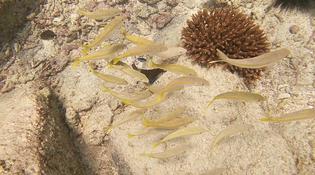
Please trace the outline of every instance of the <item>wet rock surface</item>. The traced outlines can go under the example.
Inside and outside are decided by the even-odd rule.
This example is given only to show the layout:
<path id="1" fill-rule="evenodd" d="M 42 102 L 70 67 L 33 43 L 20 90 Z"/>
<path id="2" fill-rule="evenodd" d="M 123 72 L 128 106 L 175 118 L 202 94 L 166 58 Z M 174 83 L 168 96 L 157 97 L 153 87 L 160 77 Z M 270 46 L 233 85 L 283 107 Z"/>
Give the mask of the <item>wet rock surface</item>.
<path id="1" fill-rule="evenodd" d="M 21 36 L 22 34 L 23 36 L 22 31 L 26 24 L 29 19 L 28 20 L 29 15 L 31 15 L 36 12 L 39 8 L 39 6 L 42 2 L 42 0 L 1 0 L 0 3 L 0 17 L 1 15 L 0 22 L 0 51 L 8 53 L 0 54 L 1 57 L 0 60 L 0 66 L 6 62 L 11 55 L 12 57 L 11 49 L 15 49 L 10 45 L 12 45 L 11 41 L 19 32 Z M 21 39 L 24 37 L 22 36 L 19 38 Z"/>
<path id="2" fill-rule="evenodd" d="M 1 141 L 0 150 L 0 173 L 3 174 L 86 174 L 80 155 L 74 144 L 74 140 L 70 131 L 64 122 L 64 116 L 62 106 L 56 97 L 47 89 L 38 90 L 33 86 L 26 85 L 0 96 L 0 137 Z"/>

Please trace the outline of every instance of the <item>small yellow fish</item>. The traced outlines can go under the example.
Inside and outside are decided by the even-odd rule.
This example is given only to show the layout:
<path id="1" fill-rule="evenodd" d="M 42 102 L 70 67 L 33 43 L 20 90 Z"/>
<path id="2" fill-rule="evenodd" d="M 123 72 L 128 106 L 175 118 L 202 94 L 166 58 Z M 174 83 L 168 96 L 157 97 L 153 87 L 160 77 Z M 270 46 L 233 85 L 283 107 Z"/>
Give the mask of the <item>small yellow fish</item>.
<path id="1" fill-rule="evenodd" d="M 148 67 L 151 68 L 159 68 L 164 70 L 167 71 L 177 74 L 179 74 L 189 76 L 197 76 L 197 73 L 192 69 L 185 66 L 174 64 L 158 64 L 154 63 L 152 59 L 149 59 L 148 63 Z"/>
<path id="2" fill-rule="evenodd" d="M 136 110 L 132 112 L 127 116 L 126 116 L 122 119 L 113 123 L 113 124 L 105 129 L 106 133 L 107 134 L 108 134 L 115 128 L 129 121 L 134 120 L 142 116 L 143 116 L 146 111 L 146 109 L 139 109 L 137 110 Z"/>
<path id="3" fill-rule="evenodd" d="M 144 118 L 143 121 L 143 126 L 145 127 L 161 129 L 176 129 L 180 127 L 185 126 L 190 123 L 193 122 L 193 119 L 186 117 L 175 117 L 167 121 L 162 122 L 154 121 L 156 120 L 151 120 Z"/>
<path id="4" fill-rule="evenodd" d="M 243 124 L 235 124 L 228 127 L 223 130 L 217 135 L 214 137 L 210 147 L 210 151 L 212 152 L 216 146 L 217 145 L 224 139 L 228 137 L 231 137 L 242 132 L 248 131 L 248 130 L 252 129 L 252 127 L 251 125 Z"/>
<path id="5" fill-rule="evenodd" d="M 89 67 L 89 68 L 92 73 L 99 78 L 107 82 L 120 85 L 126 85 L 129 83 L 125 80 L 111 75 L 101 73 L 94 70 L 90 64 Z"/>
<path id="6" fill-rule="evenodd" d="M 122 60 L 124 58 L 132 56 L 139 56 L 149 54 L 150 56 L 150 54 L 163 51 L 167 49 L 167 47 L 162 44 L 150 44 L 152 45 L 138 46 L 131 48 L 121 55 L 118 56 L 111 61 L 113 63 L 111 64 L 116 64 Z"/>
<path id="7" fill-rule="evenodd" d="M 149 82 L 148 78 L 143 74 L 140 72 L 136 70 L 135 70 L 125 63 L 121 62 L 117 63 L 119 64 L 109 64 L 109 68 L 113 68 L 121 71 L 132 77 L 136 78 L 142 81 Z"/>
<path id="8" fill-rule="evenodd" d="M 100 32 L 99 35 L 96 36 L 93 41 L 89 43 L 89 44 L 85 47 L 89 49 L 97 46 L 101 43 L 107 38 L 109 37 L 112 32 L 114 32 L 114 30 L 123 24 L 123 17 L 119 16 L 116 16 L 111 22 L 104 27 L 103 28 Z"/>
<path id="9" fill-rule="evenodd" d="M 122 102 L 127 101 L 138 101 L 149 97 L 153 94 L 151 92 L 147 90 L 142 92 L 141 93 L 134 96 L 130 97 L 126 94 L 124 94 L 120 92 L 116 92 L 105 86 L 103 86 L 102 85 L 101 90 L 104 92 L 108 93 L 122 101 Z"/>
<path id="10" fill-rule="evenodd" d="M 182 114 L 184 110 L 184 108 L 182 107 L 180 107 L 175 110 L 175 111 L 165 113 L 167 114 L 162 114 L 163 117 L 159 117 L 158 119 L 153 119 L 151 120 L 144 117 L 143 118 L 143 126 L 145 127 L 161 129 L 176 129 L 182 126 L 184 126 L 192 122 L 193 120 L 192 118 L 184 117 L 180 117 Z"/>
<path id="11" fill-rule="evenodd" d="M 87 16 L 87 17 L 92 19 L 99 20 L 108 19 L 117 15 L 121 13 L 121 10 L 116 8 L 97 9 L 97 10 L 92 12 L 84 10 L 85 9 L 79 8 L 81 9 L 77 9 L 79 10 L 77 11 L 79 15 Z"/>
<path id="12" fill-rule="evenodd" d="M 186 50 L 185 49 L 181 47 L 176 47 L 177 46 L 173 47 L 168 47 L 168 49 L 166 51 L 154 53 L 154 55 L 162 58 L 170 58 L 182 55 L 186 53 Z"/>
<path id="13" fill-rule="evenodd" d="M 152 97 L 154 98 L 150 100 L 144 100 L 146 101 L 140 100 L 122 100 L 122 101 L 124 104 L 133 106 L 139 108 L 149 108 L 151 107 L 159 104 L 166 100 L 168 95 L 167 93 L 159 93 L 161 94 L 156 94 Z"/>
<path id="14" fill-rule="evenodd" d="M 153 147 L 156 147 L 162 143 L 166 142 L 167 141 L 172 140 L 176 138 L 187 136 L 195 135 L 203 133 L 209 130 L 199 127 L 191 127 L 189 128 L 185 128 L 179 129 L 165 137 L 163 139 L 158 142 L 153 144 Z"/>
<path id="15" fill-rule="evenodd" d="M 128 138 L 132 138 L 136 136 L 141 136 L 149 133 L 153 131 L 154 130 L 150 128 L 147 128 L 143 129 L 139 131 L 137 131 L 133 133 L 128 133 Z"/>
<path id="16" fill-rule="evenodd" d="M 179 146 L 172 148 L 171 148 L 163 152 L 155 153 L 143 153 L 142 156 L 145 156 L 158 159 L 167 159 L 178 155 L 183 153 L 187 151 L 190 147 L 186 145 L 181 145 L 183 146 Z"/>
<path id="17" fill-rule="evenodd" d="M 315 119 L 315 109 L 313 108 L 311 109 L 306 109 L 290 113 L 282 115 L 283 116 L 277 117 L 265 117 L 260 119 L 260 121 L 267 122 L 286 122 L 299 120 L 310 119 Z"/>
<path id="18" fill-rule="evenodd" d="M 141 37 L 134 35 L 129 34 L 125 29 L 126 28 L 122 28 L 122 33 L 127 40 L 135 44 L 141 46 L 145 46 L 147 45 L 158 44 L 153 41 L 142 37 Z"/>
<path id="19" fill-rule="evenodd" d="M 248 92 L 234 91 L 230 91 L 232 92 L 227 92 L 220 94 L 216 96 L 209 102 L 208 106 L 210 106 L 215 100 L 222 99 L 238 100 L 242 101 L 253 102 L 257 102 L 266 100 L 265 97 L 261 96 L 260 94 Z"/>
<path id="20" fill-rule="evenodd" d="M 149 89 L 150 90 L 155 93 L 158 94 L 162 93 L 171 92 L 182 89 L 186 86 L 205 86 L 209 85 L 209 82 L 206 80 L 198 77 L 192 76 L 183 76 L 185 77 L 180 77 L 175 79 L 169 83 L 164 87 L 160 88 L 157 88 L 153 86 L 150 86 Z"/>
<path id="21" fill-rule="evenodd" d="M 86 61 L 102 59 L 112 59 L 113 56 L 118 52 L 122 50 L 127 46 L 123 44 L 113 44 L 111 45 L 107 45 L 105 46 L 101 49 L 88 55 L 86 55 L 82 57 L 78 58 L 74 60 L 72 65 L 74 68 L 78 67 L 81 62 Z"/>
<path id="22" fill-rule="evenodd" d="M 183 111 L 184 113 L 185 108 L 183 107 L 178 107 L 173 111 L 171 111 L 161 115 L 165 117 L 158 117 L 160 118 L 153 120 L 156 122 L 163 122 L 168 121 L 178 116 L 178 115 L 182 115 Z"/>
<path id="23" fill-rule="evenodd" d="M 290 51 L 287 49 L 284 48 L 266 53 L 256 57 L 243 59 L 231 59 L 221 51 L 217 49 L 217 52 L 218 56 L 222 61 L 238 67 L 245 68 L 252 68 L 250 69 L 262 68 L 270 65 L 284 58 L 290 54 Z"/>

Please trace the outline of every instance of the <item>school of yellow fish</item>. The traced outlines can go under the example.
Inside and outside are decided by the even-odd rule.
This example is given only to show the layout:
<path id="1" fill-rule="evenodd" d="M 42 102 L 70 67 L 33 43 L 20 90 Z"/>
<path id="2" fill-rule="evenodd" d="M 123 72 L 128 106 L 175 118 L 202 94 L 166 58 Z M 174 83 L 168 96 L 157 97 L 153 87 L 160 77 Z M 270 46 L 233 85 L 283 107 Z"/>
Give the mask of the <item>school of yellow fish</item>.
<path id="1" fill-rule="evenodd" d="M 128 82 L 122 78 L 100 72 L 93 67 L 91 61 L 102 59 L 108 61 L 108 68 L 120 71 L 138 80 L 148 83 L 149 81 L 145 75 L 126 64 L 122 60 L 129 57 L 146 55 L 166 58 L 180 55 L 184 53 L 182 48 L 178 47 L 167 47 L 166 45 L 135 35 L 129 34 L 124 27 L 124 18 L 121 10 L 114 8 L 100 9 L 92 12 L 81 9 L 77 10 L 79 14 L 95 20 L 108 20 L 113 18 L 100 32 L 93 40 L 82 47 L 82 57 L 74 59 L 72 64 L 73 68 L 79 67 L 81 63 L 88 63 L 89 71 L 95 76 L 108 83 L 119 85 L 128 85 Z M 209 131 L 201 127 L 186 127 L 195 120 L 189 116 L 185 116 L 185 111 L 183 107 L 178 107 L 177 110 L 164 113 L 157 119 L 150 119 L 145 116 L 145 112 L 149 109 L 165 101 L 174 92 L 189 86 L 205 86 L 210 85 L 208 81 L 202 78 L 197 77 L 197 73 L 192 69 L 185 66 L 174 64 L 156 64 L 151 57 L 148 61 L 148 68 L 159 68 L 182 76 L 173 80 L 163 87 L 148 86 L 147 90 L 137 93 L 132 96 L 120 92 L 116 92 L 105 85 L 101 87 L 102 91 L 110 94 L 120 100 L 123 104 L 132 106 L 139 109 L 132 112 L 119 121 L 115 121 L 104 130 L 108 135 L 115 128 L 127 122 L 141 118 L 144 129 L 136 133 L 130 133 L 128 137 L 133 137 L 145 134 L 153 130 L 174 130 L 174 131 L 152 145 L 154 147 L 177 138 L 199 134 Z M 250 59 L 238 60 L 228 58 L 225 54 L 218 50 L 218 55 L 221 61 L 244 68 L 258 68 L 265 67 L 287 56 L 290 52 L 286 49 L 280 49 L 275 51 L 256 57 Z M 265 101 L 266 98 L 256 93 L 235 91 L 225 92 L 216 96 L 209 102 L 208 107 L 218 99 L 235 100 L 249 102 L 256 102 Z M 306 109 L 277 117 L 266 116 L 259 121 L 268 122 L 285 122 L 306 119 L 315 119 L 315 109 Z M 228 127 L 215 136 L 211 144 L 211 152 L 224 139 L 246 131 L 252 129 L 252 125 L 242 124 L 236 124 Z M 166 159 L 185 152 L 189 149 L 189 145 L 182 145 L 157 153 L 143 153 L 142 155 L 153 158 L 162 159 Z M 118 29 L 125 40 L 115 44 L 106 43 L 106 40 Z M 126 42 L 135 45 L 122 53 L 127 47 Z"/>

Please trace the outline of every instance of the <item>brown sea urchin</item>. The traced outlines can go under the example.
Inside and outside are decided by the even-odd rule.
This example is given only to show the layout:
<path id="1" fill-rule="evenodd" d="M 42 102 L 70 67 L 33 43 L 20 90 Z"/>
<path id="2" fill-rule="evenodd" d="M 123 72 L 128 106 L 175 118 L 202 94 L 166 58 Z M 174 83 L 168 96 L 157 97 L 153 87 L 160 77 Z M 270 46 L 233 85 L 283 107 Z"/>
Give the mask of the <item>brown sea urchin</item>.
<path id="1" fill-rule="evenodd" d="M 269 44 L 264 33 L 251 19 L 234 8 L 228 7 L 221 7 L 219 8 L 214 8 L 204 9 L 193 15 L 191 19 L 187 21 L 187 27 L 184 28 L 182 32 L 182 39 L 183 45 L 192 60 L 203 66 L 210 67 L 214 65 L 222 64 L 233 73 L 236 72 L 242 77 L 243 77 L 246 83 L 251 82 L 259 78 L 260 78 L 263 69 L 248 69 L 236 67 L 225 63 L 209 63 L 218 60 L 216 49 L 218 49 L 225 53 L 229 58 L 236 59 L 241 59 L 253 57 L 260 55 L 269 51 Z"/>

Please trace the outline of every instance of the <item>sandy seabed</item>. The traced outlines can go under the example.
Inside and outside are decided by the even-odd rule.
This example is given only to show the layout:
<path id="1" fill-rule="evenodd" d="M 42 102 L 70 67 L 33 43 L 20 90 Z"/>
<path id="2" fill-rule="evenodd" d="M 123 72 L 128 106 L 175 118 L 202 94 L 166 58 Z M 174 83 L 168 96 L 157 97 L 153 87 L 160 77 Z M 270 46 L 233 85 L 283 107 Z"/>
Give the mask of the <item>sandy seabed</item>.
<path id="1" fill-rule="evenodd" d="M 112 120 L 119 120 L 136 109 L 130 106 L 125 107 L 114 97 L 101 91 L 102 82 L 90 74 L 85 65 L 74 71 L 68 63 L 51 80 L 56 94 L 61 100 L 65 109 L 65 120 L 69 127 L 76 134 L 76 143 L 84 163 L 92 174 L 97 174 L 174 175 L 183 174 L 187 175 L 206 174 L 218 168 L 222 169 L 222 174 L 237 175 L 247 174 L 308 175 L 315 174 L 314 142 L 315 138 L 315 120 L 305 120 L 282 123 L 265 123 L 258 121 L 268 110 L 271 115 L 278 116 L 282 114 L 315 107 L 315 16 L 312 12 L 302 12 L 295 10 L 282 11 L 278 8 L 270 7 L 271 1 L 259 0 L 255 1 L 239 0 L 225 2 L 238 8 L 243 12 L 251 16 L 254 20 L 265 32 L 271 44 L 271 50 L 278 48 L 288 48 L 292 52 L 289 56 L 272 66 L 268 67 L 263 76 L 255 86 L 248 88 L 238 76 L 218 67 L 207 69 L 191 63 L 190 59 L 184 55 L 178 58 L 176 64 L 184 65 L 194 69 L 200 77 L 209 81 L 209 86 L 197 87 L 190 87 L 175 92 L 164 102 L 148 110 L 144 115 L 149 117 L 156 116 L 162 112 L 172 111 L 179 107 L 185 107 L 185 114 L 197 120 L 188 125 L 206 128 L 210 131 L 201 134 L 183 138 L 161 144 L 158 148 L 153 149 L 152 144 L 167 135 L 170 131 L 154 132 L 129 139 L 126 135 L 143 129 L 140 121 L 133 121 L 115 128 L 109 135 L 105 135 L 104 128 L 109 125 Z M 186 25 L 186 20 L 199 10 L 206 1 L 202 0 L 191 1 L 187 0 L 177 1 L 177 5 L 171 6 L 171 0 L 163 0 L 153 5 L 149 5 L 133 0 L 116 6 L 126 9 L 131 21 L 126 22 L 127 29 L 131 32 L 172 45 L 180 45 L 180 38 L 182 27 Z M 72 3 L 59 5 L 64 8 L 62 15 L 53 18 L 52 30 L 56 32 L 58 38 L 66 28 L 59 27 L 67 22 L 68 28 L 80 26 L 83 32 L 79 37 L 70 42 L 66 41 L 47 40 L 39 41 L 42 49 L 35 52 L 32 58 L 39 62 L 49 58 L 60 62 L 64 59 L 72 60 L 79 55 L 80 42 L 89 40 L 95 36 L 99 27 L 102 23 L 80 18 L 73 12 L 80 7 L 94 8 L 108 6 L 105 2 L 94 3 L 83 0 L 76 4 Z M 262 103 L 247 103 L 224 100 L 216 101 L 209 109 L 206 104 L 218 94 L 232 90 L 251 91 L 264 95 L 268 100 L 269 109 Z M 242 123 L 252 126 L 251 130 L 224 140 L 210 153 L 211 142 L 218 133 L 229 126 Z M 145 152 L 158 152 L 183 144 L 191 146 L 184 154 L 165 160 L 153 159 L 140 155 Z M 144 85 L 136 82 L 133 78 L 105 68 L 103 72 L 125 78 L 131 84 L 127 86 L 112 86 L 117 91 L 131 92 L 143 89 Z M 24 74 L 16 70 L 15 75 L 21 74 L 17 80 L 13 80 L 18 88 L 36 79 L 38 71 L 26 70 Z M 171 21 L 161 28 L 152 16 L 162 11 L 172 16 Z M 154 83 L 158 85 L 164 85 L 179 75 L 166 72 Z M 44 9 L 54 11 L 50 5 L 54 1 L 48 1 Z M 128 58 L 127 63 L 133 63 L 134 58 Z M 96 64 L 103 67 L 105 62 L 100 61 Z M 87 32 L 83 27 L 89 25 Z M 156 58 L 157 63 L 164 60 Z M 64 57 L 65 50 L 70 52 Z M 12 69 L 19 68 L 13 64 Z M 292 33 L 293 25 L 296 31 Z"/>

